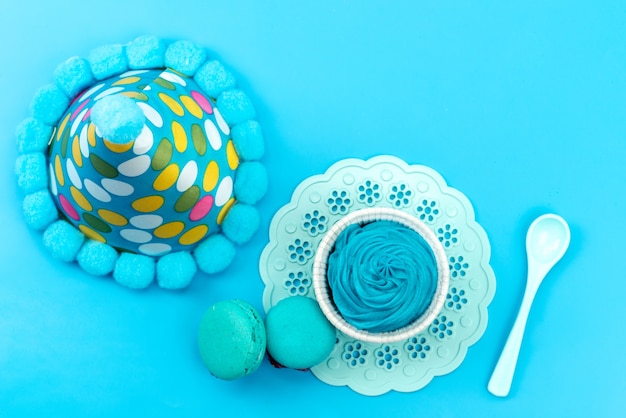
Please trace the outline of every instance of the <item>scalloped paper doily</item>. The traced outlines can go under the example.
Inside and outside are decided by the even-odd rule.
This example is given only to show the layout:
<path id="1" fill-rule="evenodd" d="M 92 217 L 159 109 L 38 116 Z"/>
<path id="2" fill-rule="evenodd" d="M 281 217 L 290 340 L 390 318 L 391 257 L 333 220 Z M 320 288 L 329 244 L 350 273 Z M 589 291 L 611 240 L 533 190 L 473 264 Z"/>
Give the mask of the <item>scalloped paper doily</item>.
<path id="1" fill-rule="evenodd" d="M 435 377 L 449 373 L 458 367 L 465 357 L 468 347 L 477 342 L 484 332 L 488 322 L 487 308 L 495 293 L 495 276 L 489 263 L 490 247 L 487 235 L 476 221 L 471 203 L 461 192 L 448 186 L 436 170 L 420 165 L 409 165 L 396 157 L 380 156 L 368 160 L 348 159 L 334 164 L 323 174 L 308 178 L 297 187 L 290 202 L 276 213 L 270 227 L 270 240 L 260 258 L 260 273 L 265 285 L 263 303 L 266 312 L 284 298 L 298 295 L 315 298 L 312 283 L 312 269 L 315 252 L 323 236 L 334 223 L 350 212 L 367 207 L 389 207 L 402 210 L 417 217 L 431 228 L 444 247 L 450 266 L 450 287 L 441 313 L 425 331 L 404 341 L 388 344 L 377 344 L 354 340 L 337 331 L 338 342 L 329 357 L 311 370 L 322 381 L 335 386 L 347 386 L 359 393 L 372 396 L 391 391 L 409 392 L 421 389 Z"/>

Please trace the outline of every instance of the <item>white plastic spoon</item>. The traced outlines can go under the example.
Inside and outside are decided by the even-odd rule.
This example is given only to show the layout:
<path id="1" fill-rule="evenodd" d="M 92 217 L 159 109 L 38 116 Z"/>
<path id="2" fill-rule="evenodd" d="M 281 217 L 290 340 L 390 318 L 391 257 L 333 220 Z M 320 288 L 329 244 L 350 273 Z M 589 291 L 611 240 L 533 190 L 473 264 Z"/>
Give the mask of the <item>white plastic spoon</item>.
<path id="1" fill-rule="evenodd" d="M 570 239 L 570 231 L 567 223 L 562 217 L 552 214 L 546 214 L 537 218 L 529 227 L 526 239 L 526 247 L 528 262 L 528 272 L 526 289 L 519 312 L 493 373 L 488 384 L 488 391 L 496 396 L 506 397 L 509 393 L 530 308 L 536 293 L 542 281 L 551 268 L 561 259 L 569 245 Z"/>

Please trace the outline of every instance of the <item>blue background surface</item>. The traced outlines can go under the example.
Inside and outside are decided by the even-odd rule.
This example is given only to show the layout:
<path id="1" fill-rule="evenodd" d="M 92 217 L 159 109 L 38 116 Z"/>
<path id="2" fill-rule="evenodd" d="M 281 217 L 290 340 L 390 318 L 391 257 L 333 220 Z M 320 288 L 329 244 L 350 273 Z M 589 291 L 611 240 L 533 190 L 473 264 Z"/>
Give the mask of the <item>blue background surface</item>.
<path id="1" fill-rule="evenodd" d="M 136 0 L 102 2 L 66 1 L 61 3 L 24 0 L 4 4 L 0 13 L 0 40 L 2 45 L 0 129 L 0 328 L 0 416 L 127 416 L 374 416 L 427 417 L 623 416 L 626 405 L 624 238 L 626 206 L 626 4 L 622 1 L 499 1 L 385 2 L 190 1 Z M 268 143 L 265 162 L 271 179 L 270 191 L 260 205 L 263 225 L 251 243 L 239 249 L 235 262 L 223 275 L 197 277 L 185 292 L 168 292 L 155 287 L 139 292 L 85 274 L 76 266 L 52 260 L 42 246 L 40 235 L 26 229 L 20 211 L 21 194 L 14 181 L 13 166 L 17 154 L 13 133 L 37 88 L 50 82 L 57 63 L 105 44 L 126 42 L 146 33 L 169 39 L 191 39 L 207 47 L 236 74 L 240 85 L 253 100 Z M 378 154 L 393 154 L 412 164 L 430 165 L 473 201 L 478 220 L 490 236 L 497 287 L 485 336 L 470 349 L 464 362 L 454 373 L 436 378 L 418 393 L 393 393 L 370 399 L 343 387 L 329 387 L 308 373 L 272 368 L 266 360 L 256 374 L 234 382 L 217 381 L 204 369 L 196 349 L 195 333 L 202 314 L 212 303 L 229 298 L 244 298 L 260 309 L 263 288 L 257 266 L 273 213 L 288 201 L 294 188 L 307 177 L 324 172 L 333 162 L 347 157 L 368 158 Z M 550 210 L 571 222 L 572 246 L 544 283 L 533 306 L 510 398 L 498 399 L 486 392 L 486 384 L 520 304 L 525 281 L 524 232 L 534 217 Z"/>

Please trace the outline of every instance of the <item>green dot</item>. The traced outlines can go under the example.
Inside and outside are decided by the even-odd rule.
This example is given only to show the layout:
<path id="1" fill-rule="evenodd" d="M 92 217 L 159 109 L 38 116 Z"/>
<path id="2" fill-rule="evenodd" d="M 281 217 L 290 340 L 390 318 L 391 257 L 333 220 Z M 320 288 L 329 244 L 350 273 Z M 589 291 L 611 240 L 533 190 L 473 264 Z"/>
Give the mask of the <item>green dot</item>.
<path id="1" fill-rule="evenodd" d="M 172 157 L 173 153 L 173 147 L 171 142 L 167 138 L 163 138 L 160 142 L 156 150 L 152 160 L 151 166 L 154 171 L 159 171 L 165 168 L 169 163 Z"/>
<path id="2" fill-rule="evenodd" d="M 202 128 L 197 124 L 193 124 L 191 128 L 191 133 L 194 147 L 200 156 L 202 156 L 206 153 L 207 145 L 207 139 Z"/>
<path id="3" fill-rule="evenodd" d="M 117 169 L 105 161 L 100 157 L 94 153 L 90 153 L 89 159 L 92 165 L 97 172 L 103 176 L 110 178 L 118 177 L 118 173 Z"/>
<path id="4" fill-rule="evenodd" d="M 177 212 L 181 213 L 187 211 L 193 207 L 199 199 L 200 193 L 200 188 L 194 185 L 188 189 L 180 196 L 175 205 L 174 208 Z"/>
<path id="5" fill-rule="evenodd" d="M 69 132 L 70 130 L 68 126 L 64 131 L 63 136 L 61 142 L 61 154 L 62 158 L 66 158 L 69 140 Z"/>
<path id="6" fill-rule="evenodd" d="M 177 88 L 172 83 L 160 77 L 159 77 L 154 80 L 154 83 L 166 89 L 170 90 L 174 90 Z"/>
<path id="7" fill-rule="evenodd" d="M 83 217 L 86 222 L 92 227 L 97 230 L 104 233 L 108 233 L 112 231 L 111 226 L 99 218 L 89 213 L 83 213 Z"/>

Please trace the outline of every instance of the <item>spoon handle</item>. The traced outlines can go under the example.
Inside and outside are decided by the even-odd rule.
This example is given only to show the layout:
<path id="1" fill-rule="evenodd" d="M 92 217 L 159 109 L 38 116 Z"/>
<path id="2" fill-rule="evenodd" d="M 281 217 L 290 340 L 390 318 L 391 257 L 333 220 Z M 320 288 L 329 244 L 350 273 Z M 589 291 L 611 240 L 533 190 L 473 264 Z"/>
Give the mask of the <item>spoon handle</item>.
<path id="1" fill-rule="evenodd" d="M 516 319 L 494 370 L 488 384 L 488 391 L 496 396 L 503 397 L 507 396 L 509 393 L 523 337 L 528 316 L 531 306 L 537 290 L 538 286 L 528 285 L 525 291 L 521 306 Z"/>

